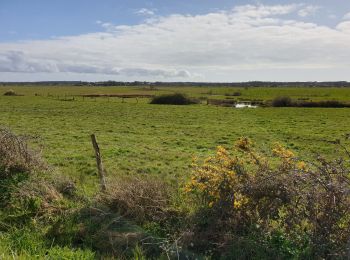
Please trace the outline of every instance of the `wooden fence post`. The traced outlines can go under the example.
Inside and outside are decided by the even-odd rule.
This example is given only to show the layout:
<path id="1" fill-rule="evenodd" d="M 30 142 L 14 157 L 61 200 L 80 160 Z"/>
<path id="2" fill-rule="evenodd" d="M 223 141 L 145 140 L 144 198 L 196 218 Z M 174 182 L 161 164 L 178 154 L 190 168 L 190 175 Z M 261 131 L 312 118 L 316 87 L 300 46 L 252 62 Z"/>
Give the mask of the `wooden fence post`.
<path id="1" fill-rule="evenodd" d="M 100 180 L 100 186 L 102 191 L 106 191 L 106 187 L 105 174 L 102 162 L 100 151 L 96 138 L 95 134 L 91 134 L 91 138 L 93 146 L 95 153 L 96 160 L 98 171 L 99 176 Z"/>

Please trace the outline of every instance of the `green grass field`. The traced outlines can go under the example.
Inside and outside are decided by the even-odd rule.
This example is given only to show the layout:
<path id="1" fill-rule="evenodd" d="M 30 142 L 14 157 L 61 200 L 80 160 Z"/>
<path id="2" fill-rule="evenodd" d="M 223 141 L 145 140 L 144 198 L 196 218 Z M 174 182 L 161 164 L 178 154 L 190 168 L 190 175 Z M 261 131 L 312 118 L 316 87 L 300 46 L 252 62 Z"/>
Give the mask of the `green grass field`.
<path id="1" fill-rule="evenodd" d="M 84 86 L 80 87 L 76 86 L 57 86 L 45 87 L 32 85 L 34 86 L 0 86 L 0 93 L 2 93 L 9 89 L 12 89 L 19 94 L 22 94 L 28 96 L 34 96 L 35 94 L 44 96 L 51 95 L 58 95 L 62 97 L 66 95 L 95 94 L 108 94 L 129 93 L 152 94 L 178 93 L 184 93 L 194 97 L 215 98 L 224 98 L 236 92 L 240 92 L 242 95 L 236 98 L 246 99 L 271 100 L 276 97 L 283 96 L 289 96 L 294 99 L 307 98 L 313 101 L 327 100 L 350 101 L 350 88 L 322 87 L 323 88 L 314 87 L 258 87 L 250 88 L 222 87 L 157 87 L 153 90 L 148 87 L 97 87 L 93 86 L 89 87 Z"/>
<path id="2" fill-rule="evenodd" d="M 44 254 L 50 259 L 96 259 L 114 256 L 129 259 L 143 259 L 144 252 L 135 243 L 129 247 L 129 238 L 118 239 L 126 234 L 147 234 L 169 242 L 181 231 L 188 229 L 187 220 L 195 227 L 199 223 L 210 221 L 204 216 L 199 220 L 193 214 L 199 209 L 196 201 L 184 193 L 184 181 L 188 180 L 192 171 L 191 165 L 193 157 L 205 158 L 213 154 L 218 145 L 230 148 L 239 137 L 249 137 L 254 141 L 258 150 L 269 151 L 275 142 L 279 142 L 303 158 L 312 160 L 317 153 L 333 158 L 340 155 L 328 141 L 339 139 L 350 132 L 350 108 L 280 108 L 266 107 L 241 109 L 207 105 L 204 99 L 217 99 L 236 98 L 268 101 L 280 96 L 289 96 L 294 99 L 350 101 L 350 89 L 344 88 L 252 88 L 248 89 L 228 88 L 169 88 L 150 89 L 138 87 L 55 87 L 22 86 L 11 87 L 19 96 L 3 96 L 9 87 L 1 86 L 0 91 L 0 126 L 8 128 L 16 134 L 28 136 L 32 147 L 42 151 L 42 155 L 52 171 L 46 169 L 28 177 L 16 177 L 16 168 L 12 177 L 5 172 L 4 179 L 0 179 L 0 203 L 7 206 L 0 210 L 0 259 L 42 259 Z M 154 193 L 155 177 L 167 185 L 164 191 L 169 192 L 172 210 L 185 218 L 165 218 L 163 225 L 154 220 L 137 221 L 119 214 L 120 207 L 114 210 L 106 208 L 100 200 L 99 181 L 94 154 L 90 138 L 91 133 L 96 134 L 107 173 L 107 186 L 112 184 L 111 192 L 116 192 L 116 199 L 128 200 L 130 196 L 121 191 L 133 188 L 134 182 L 123 182 L 125 176 L 144 176 L 151 181 L 138 187 L 143 191 L 149 189 Z M 203 103 L 183 106 L 171 105 L 150 105 L 150 98 L 82 98 L 83 94 L 159 94 L 184 93 L 190 97 L 202 98 Z M 290 244 L 282 237 L 277 242 L 264 233 L 264 241 L 276 248 L 277 256 L 297 256 L 305 247 Z M 253 251 L 258 260 L 270 258 L 263 245 L 258 248 L 252 233 L 247 236 L 248 245 L 240 251 L 241 245 L 233 246 L 233 255 Z M 76 189 L 71 197 L 61 191 L 52 201 L 49 195 L 57 191 L 62 179 L 60 175 L 67 176 Z M 103 236 L 104 232 L 114 232 L 116 240 Z M 99 210 L 99 215 L 91 215 L 91 208 Z M 133 202 L 128 206 L 141 206 L 141 212 L 144 205 Z M 22 191 L 26 199 L 17 195 L 16 190 Z M 124 247 L 123 251 L 109 252 L 113 249 Z M 115 183 L 120 183 L 121 194 L 115 187 Z M 235 92 L 241 92 L 241 96 L 228 96 Z M 212 254 L 199 250 L 198 254 Z"/>
<path id="3" fill-rule="evenodd" d="M 277 96 L 288 95 L 294 98 L 312 98 L 312 100 L 350 100 L 350 89 L 342 88 L 256 88 L 252 89 L 222 88 L 164 88 L 157 90 L 147 90 L 139 88 L 107 87 L 14 87 L 15 92 L 25 95 L 16 97 L 0 96 L 0 125 L 10 128 L 17 133 L 38 137 L 35 142 L 42 147 L 44 156 L 50 164 L 56 167 L 63 173 L 75 178 L 80 187 L 89 194 L 96 187 L 97 179 L 95 162 L 89 135 L 95 133 L 100 144 L 104 161 L 109 177 L 127 174 L 153 174 L 165 176 L 170 179 L 176 179 L 187 176 L 190 171 L 191 157 L 196 156 L 203 157 L 208 155 L 219 145 L 230 147 L 239 136 L 249 136 L 261 147 L 268 150 L 273 142 L 280 142 L 302 156 L 310 157 L 319 152 L 331 156 L 334 148 L 325 142 L 339 138 L 350 130 L 349 109 L 317 108 L 273 108 L 239 109 L 202 105 L 179 106 L 148 104 L 148 99 L 140 99 L 137 104 L 136 99 L 126 99 L 124 103 L 118 98 L 77 99 L 73 101 L 62 101 L 47 97 L 49 94 L 62 96 L 95 93 L 136 93 L 157 94 L 175 92 L 183 92 L 192 97 L 204 96 L 208 97 L 241 91 L 240 98 L 269 100 Z M 5 92 L 9 87 L 0 87 L 0 93 Z"/>

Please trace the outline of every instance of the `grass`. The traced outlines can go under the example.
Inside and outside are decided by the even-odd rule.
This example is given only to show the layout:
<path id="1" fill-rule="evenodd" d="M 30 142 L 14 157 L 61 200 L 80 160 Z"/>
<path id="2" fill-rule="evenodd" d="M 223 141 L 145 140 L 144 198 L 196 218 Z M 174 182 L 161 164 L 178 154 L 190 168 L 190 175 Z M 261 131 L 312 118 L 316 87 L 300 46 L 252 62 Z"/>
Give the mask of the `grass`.
<path id="1" fill-rule="evenodd" d="M 71 95 L 94 94 L 135 94 L 156 95 L 176 93 L 183 93 L 193 97 L 199 98 L 199 97 L 223 99 L 227 98 L 231 98 L 234 93 L 239 92 L 242 94 L 233 98 L 257 100 L 271 100 L 280 96 L 289 96 L 293 99 L 308 99 L 312 101 L 329 100 L 348 101 L 350 100 L 350 88 L 336 87 L 277 87 L 279 88 L 269 87 L 240 88 L 230 87 L 157 87 L 157 89 L 151 89 L 143 86 L 139 87 L 90 87 L 82 86 L 84 87 L 74 86 L 76 87 L 65 86 L 45 87 L 32 85 L 34 86 L 11 86 L 11 89 L 18 94 L 33 96 L 36 94 L 44 96 L 51 95 L 58 96 Z M 9 90 L 9 86 L 0 86 L 0 94 Z"/>
<path id="2" fill-rule="evenodd" d="M 47 95 L 65 95 L 129 93 L 152 94 L 158 95 L 177 92 L 182 92 L 191 97 L 225 98 L 225 94 L 240 91 L 242 95 L 234 98 L 271 100 L 275 97 L 287 95 L 294 99 L 307 98 L 314 100 L 331 100 L 350 101 L 350 89 L 342 88 L 257 88 L 251 89 L 229 88 L 162 88 L 158 90 L 147 90 L 136 87 L 130 88 L 114 87 L 10 87 L 17 93 L 25 96 L 1 96 L 9 88 L 0 87 L 0 125 L 8 127 L 18 134 L 26 134 L 37 138 L 32 141 L 32 145 L 41 148 L 45 159 L 63 174 L 73 178 L 78 188 L 78 192 L 88 197 L 94 195 L 98 188 L 98 179 L 93 151 L 89 134 L 95 133 L 98 139 L 109 181 L 125 175 L 150 175 L 161 176 L 169 182 L 177 182 L 189 176 L 192 156 L 206 157 L 212 153 L 217 145 L 231 146 L 235 140 L 242 136 L 251 137 L 261 148 L 269 150 L 271 143 L 279 142 L 306 158 L 311 158 L 314 153 L 323 153 L 332 157 L 335 149 L 324 141 L 332 141 L 346 134 L 350 121 L 348 108 L 275 108 L 237 109 L 213 106 L 202 104 L 185 106 L 157 105 L 148 104 L 149 99 L 134 99 L 102 98 L 93 99 L 80 97 L 72 101 L 57 100 Z M 34 247 L 39 246 L 39 242 L 28 249 L 18 251 L 19 246 L 10 244 L 18 239 L 9 238 L 0 232 L 0 248 L 5 247 L 19 255 L 29 252 L 41 255 L 44 249 Z M 52 252 L 61 250 L 67 254 L 75 253 L 63 248 L 54 248 Z M 92 258 L 93 253 L 86 251 L 86 255 Z M 77 255 L 85 253 L 77 251 Z"/>
<path id="3" fill-rule="evenodd" d="M 101 148 L 104 161 L 109 176 L 121 174 L 159 174 L 175 179 L 188 174 L 192 156 L 206 156 L 218 145 L 229 145 L 240 136 L 252 137 L 263 147 L 275 141 L 281 142 L 301 154 L 312 152 L 332 153 L 332 148 L 323 140 L 332 140 L 341 136 L 349 124 L 348 109 L 296 108 L 267 108 L 242 110 L 202 105 L 180 106 L 161 106 L 148 104 L 144 101 L 139 103 L 129 100 L 122 104 L 120 100 L 108 101 L 104 99 L 68 102 L 49 99 L 45 97 L 25 96 L 21 97 L 0 97 L 0 125 L 6 126 L 17 132 L 39 137 L 38 144 L 43 145 L 43 154 L 49 163 L 57 167 L 67 174 L 74 177 L 88 191 L 92 189 L 97 181 L 96 168 L 89 136 L 92 132 L 96 134 Z M 305 147 L 305 143 L 313 145 Z"/>

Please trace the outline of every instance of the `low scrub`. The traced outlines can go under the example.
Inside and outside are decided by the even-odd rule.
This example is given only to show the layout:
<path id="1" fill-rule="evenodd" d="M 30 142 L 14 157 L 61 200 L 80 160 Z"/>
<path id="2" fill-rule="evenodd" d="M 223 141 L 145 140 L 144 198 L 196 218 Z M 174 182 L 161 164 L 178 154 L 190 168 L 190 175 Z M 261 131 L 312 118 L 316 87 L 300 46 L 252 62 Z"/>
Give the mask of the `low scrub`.
<path id="1" fill-rule="evenodd" d="M 241 96 L 242 94 L 242 93 L 238 91 L 236 92 L 230 93 L 226 93 L 225 96 Z"/>
<path id="2" fill-rule="evenodd" d="M 53 226 L 49 233 L 51 239 L 55 238 L 63 247 L 67 237 L 74 237 L 73 244 L 85 243 L 83 244 L 92 244 L 94 249 L 102 255 L 124 259 L 131 259 L 138 252 L 149 259 L 158 257 L 166 253 L 162 247 L 168 245 L 168 236 L 172 236 L 169 228 L 178 219 L 179 215 L 172 205 L 172 199 L 174 188 L 160 179 L 155 178 L 149 177 L 129 177 L 121 178 L 109 184 L 107 190 L 99 194 L 91 204 L 75 212 L 68 219 L 71 218 L 71 224 L 67 226 L 67 220 L 63 219 Z M 170 230 L 175 233 L 175 228 Z"/>
<path id="3" fill-rule="evenodd" d="M 194 196 L 193 205 L 197 204 L 193 233 L 193 239 L 197 245 L 199 250 L 210 247 L 215 251 L 220 254 L 234 250 L 236 254 L 241 255 L 254 249 L 259 249 L 255 245 L 264 245 L 265 257 L 282 258 L 328 258 L 332 257 L 345 258 L 349 249 L 348 240 L 350 236 L 350 179 L 347 160 L 339 160 L 329 161 L 321 157 L 310 163 L 301 160 L 292 152 L 277 144 L 272 151 L 272 157 L 256 152 L 249 139 L 243 138 L 236 143 L 235 150 L 231 151 L 219 146 L 216 155 L 209 158 L 202 163 L 195 163 L 190 182 L 186 186 L 186 192 Z M 237 250 L 237 241 L 246 241 L 238 247 L 249 246 L 242 251 Z M 259 257 L 260 253 L 256 251 L 254 257 Z"/>
<path id="4" fill-rule="evenodd" d="M 293 106 L 293 103 L 291 98 L 286 96 L 282 97 L 276 97 L 272 102 L 272 106 L 275 107 L 289 107 Z"/>
<path id="5" fill-rule="evenodd" d="M 154 221 L 159 222 L 169 217 L 172 212 L 170 208 L 171 200 L 171 196 L 173 189 L 163 181 L 155 178 L 133 177 L 135 178 L 122 178 L 108 186 L 108 190 L 100 197 L 100 202 L 104 205 L 127 218 L 135 221 L 138 223 L 144 223 L 148 221 Z"/>
<path id="6" fill-rule="evenodd" d="M 237 102 L 236 100 L 225 99 L 221 100 L 223 99 L 208 99 L 207 102 L 208 106 L 209 104 L 211 105 L 227 107 L 231 107 L 235 106 Z"/>
<path id="7" fill-rule="evenodd" d="M 7 91 L 2 95 L 7 96 L 18 96 L 18 94 L 13 90 L 11 89 Z"/>
<path id="8" fill-rule="evenodd" d="M 45 167 L 40 157 L 39 153 L 35 151 L 28 148 L 27 142 L 26 138 L 18 136 L 14 134 L 7 129 L 3 128 L 0 131 L 0 176 L 3 178 L 12 174 L 20 172 L 21 173 L 28 173 L 33 172 L 38 169 Z"/>
<path id="9" fill-rule="evenodd" d="M 150 103 L 153 104 L 160 104 L 179 105 L 187 105 L 194 104 L 198 103 L 198 101 L 190 98 L 184 95 L 185 94 L 175 93 L 177 94 L 172 94 L 157 96 L 152 99 Z"/>
<path id="10" fill-rule="evenodd" d="M 50 217 L 60 211 L 64 211 L 64 197 L 75 196 L 75 184 L 67 178 L 65 178 L 49 169 L 41 158 L 40 153 L 29 148 L 27 142 L 26 138 L 16 135 L 7 129 L 0 129 L 0 206 L 4 214 L 0 214 L 0 221 L 9 222 L 16 224 L 29 221 L 37 217 L 45 216 Z"/>
<path id="11" fill-rule="evenodd" d="M 74 182 L 43 169 L 39 154 L 28 149 L 25 140 L 6 130 L 2 130 L 0 148 L 1 153 L 0 206 L 0 251 L 5 245 L 5 252 L 29 252 L 30 256 L 37 254 L 41 256 L 45 250 L 54 256 L 62 254 L 73 257 L 112 257 L 124 259 L 199 259 L 206 257 L 214 259 L 345 259 L 349 251 L 350 223 L 350 186 L 349 165 L 350 153 L 340 141 L 334 143 L 343 150 L 342 159 L 330 160 L 318 155 L 312 162 L 303 160 L 280 144 L 275 144 L 269 152 L 261 153 L 247 137 L 239 139 L 232 150 L 219 146 L 216 153 L 204 160 L 194 160 L 191 174 L 183 185 L 170 184 L 161 179 L 148 176 L 124 177 L 108 183 L 107 190 L 99 193 L 91 200 L 77 198 Z"/>
<path id="12" fill-rule="evenodd" d="M 14 196 L 15 191 L 21 183 L 28 181 L 31 175 L 35 175 L 36 173 L 45 169 L 46 167 L 41 158 L 38 152 L 30 149 L 28 147 L 26 138 L 18 136 L 7 129 L 3 128 L 0 131 L 0 206 L 4 207 L 5 206 L 11 204 L 11 200 Z"/>
<path id="13" fill-rule="evenodd" d="M 290 97 L 284 96 L 286 97 L 278 97 L 273 100 L 271 104 L 274 107 L 307 107 L 328 108 L 343 108 L 350 107 L 349 103 L 332 100 L 320 101 L 309 101 L 305 98 L 304 100 L 300 99 L 297 101 L 293 101 Z"/>
<path id="14" fill-rule="evenodd" d="M 350 107 L 350 104 L 348 103 L 338 101 L 334 101 L 330 100 L 331 101 L 324 101 L 312 102 L 308 101 L 298 102 L 297 101 L 296 106 L 301 107 L 312 107 L 329 108 L 343 108 Z"/>

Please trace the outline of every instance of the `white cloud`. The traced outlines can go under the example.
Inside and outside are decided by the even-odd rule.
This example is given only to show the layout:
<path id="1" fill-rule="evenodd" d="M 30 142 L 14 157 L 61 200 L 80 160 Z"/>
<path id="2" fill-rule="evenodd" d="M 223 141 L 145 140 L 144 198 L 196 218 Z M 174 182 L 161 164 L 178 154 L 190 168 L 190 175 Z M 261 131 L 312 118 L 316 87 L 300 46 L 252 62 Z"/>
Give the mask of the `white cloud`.
<path id="1" fill-rule="evenodd" d="M 343 19 L 346 20 L 350 20 L 350 12 L 349 12 L 343 16 Z"/>
<path id="2" fill-rule="evenodd" d="M 321 7 L 320 6 L 308 5 L 306 6 L 305 6 L 301 9 L 298 11 L 298 15 L 301 17 L 306 17 L 311 16 L 316 14 L 319 9 L 321 9 Z"/>
<path id="3" fill-rule="evenodd" d="M 287 18 L 293 13 L 297 14 L 306 5 L 280 5 L 274 6 L 254 5 L 238 6 L 231 11 L 221 11 L 200 15 L 182 15 L 176 14 L 164 17 L 154 17 L 140 24 L 116 26 L 110 23 L 99 22 L 106 32 L 94 33 L 48 40 L 0 44 L 0 78 L 8 77 L 9 73 L 19 73 L 23 74 L 46 73 L 46 75 L 64 75 L 70 73 L 80 80 L 83 75 L 95 75 L 97 79 L 103 76 L 118 80 L 197 80 L 222 81 L 251 80 L 275 80 L 283 78 L 287 80 L 350 80 L 347 71 L 350 67 L 350 22 L 343 21 L 334 28 Z"/>
<path id="4" fill-rule="evenodd" d="M 343 21 L 345 22 L 340 22 L 342 23 L 338 24 L 336 28 L 341 31 L 345 33 L 348 33 L 349 35 L 350 31 L 350 21 Z"/>
<path id="5" fill-rule="evenodd" d="M 281 15 L 285 15 L 294 12 L 298 7 L 299 6 L 295 4 L 292 4 L 288 5 L 277 5 L 273 6 L 257 5 L 247 5 L 235 7 L 233 11 L 236 15 L 243 17 L 257 18 L 262 17 L 276 16 Z"/>
<path id="6" fill-rule="evenodd" d="M 143 8 L 138 10 L 135 12 L 135 13 L 139 15 L 152 16 L 155 14 L 154 10 L 149 9 L 145 8 Z"/>

